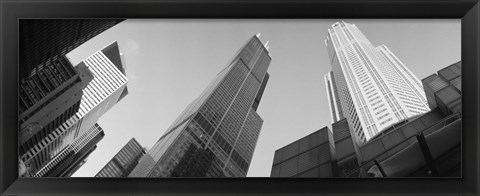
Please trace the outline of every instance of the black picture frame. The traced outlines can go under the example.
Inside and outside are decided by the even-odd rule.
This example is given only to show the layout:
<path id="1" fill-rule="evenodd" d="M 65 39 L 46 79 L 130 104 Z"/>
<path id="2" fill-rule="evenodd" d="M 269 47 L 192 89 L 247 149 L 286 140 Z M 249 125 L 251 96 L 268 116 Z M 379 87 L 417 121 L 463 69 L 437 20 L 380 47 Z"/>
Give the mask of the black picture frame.
<path id="1" fill-rule="evenodd" d="M 226 0 L 204 0 L 198 1 L 190 0 L 138 1 L 130 0 L 126 1 L 90 0 L 85 1 L 45 0 L 38 1 L 20 0 L 2 0 L 0 4 L 0 45 L 1 49 L 0 66 L 0 195 L 60 195 L 101 194 L 124 195 L 165 194 L 210 195 L 264 194 L 287 195 L 295 194 L 310 195 L 324 194 L 337 195 L 370 195 L 374 194 L 383 195 L 389 194 L 414 195 L 480 195 L 480 182 L 479 171 L 480 159 L 479 148 L 479 101 L 480 51 L 480 4 L 478 0 L 303 0 L 244 0 L 240 1 Z M 120 179 L 104 178 L 18 178 L 17 127 L 18 31 L 18 18 L 417 18 L 421 19 L 432 18 L 454 18 L 461 19 L 462 79 L 463 104 L 462 167 L 462 179 L 413 178 L 381 179 L 341 179 L 245 178 L 214 178 L 210 179 L 178 178 L 124 178 Z"/>

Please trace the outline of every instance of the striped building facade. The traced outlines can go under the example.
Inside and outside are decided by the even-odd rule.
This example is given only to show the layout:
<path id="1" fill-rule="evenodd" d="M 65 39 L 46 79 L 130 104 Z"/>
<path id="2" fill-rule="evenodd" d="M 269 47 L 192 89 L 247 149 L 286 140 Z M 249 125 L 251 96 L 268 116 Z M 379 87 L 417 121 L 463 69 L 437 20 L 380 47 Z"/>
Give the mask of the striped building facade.
<path id="1" fill-rule="evenodd" d="M 35 174 L 53 158 L 71 144 L 79 137 L 86 133 L 90 128 L 94 126 L 98 119 L 119 101 L 125 94 L 126 85 L 128 81 L 124 73 L 124 68 L 116 41 L 105 48 L 106 50 L 99 51 L 87 58 L 76 67 L 86 66 L 93 76 L 92 80 L 83 90 L 83 94 L 78 112 L 64 123 L 57 127 L 49 136 L 45 138 L 31 149 L 21 156 L 22 159 L 30 170 L 30 173 Z M 116 50 L 116 52 L 109 52 L 109 50 Z"/>
<path id="2" fill-rule="evenodd" d="M 89 83 L 92 77 L 87 68 L 79 66 L 75 67 L 65 58 L 66 54 L 97 35 L 120 23 L 123 19 L 19 19 L 19 96 L 18 100 L 19 118 L 19 158 L 31 149 L 37 150 L 35 146 L 51 134 L 58 127 L 69 119 L 78 111 L 83 93 L 82 89 Z"/>
<path id="3" fill-rule="evenodd" d="M 77 165 L 81 164 L 96 147 L 96 144 L 102 140 L 104 136 L 103 130 L 97 123 L 84 134 L 75 140 L 72 144 L 68 146 L 63 150 L 48 163 L 37 172 L 33 177 L 69 177 L 78 169 Z"/>
<path id="4" fill-rule="evenodd" d="M 93 79 L 91 72 L 84 66 L 79 66 L 75 67 L 64 57 L 63 57 L 49 64 L 27 79 L 27 82 L 23 83 L 19 86 L 19 154 L 23 154 L 33 147 L 50 134 L 60 125 L 73 116 L 78 111 L 83 93 L 82 89 Z"/>
<path id="5" fill-rule="evenodd" d="M 350 129 L 355 137 L 355 141 L 360 145 L 367 141 L 394 124 L 424 113 L 429 110 L 422 84 L 404 64 L 384 45 L 375 47 L 370 42 L 355 25 L 343 22 L 338 22 L 333 24 L 325 41 L 333 72 L 328 73 L 325 77 L 333 123 L 345 117 L 348 121 Z"/>

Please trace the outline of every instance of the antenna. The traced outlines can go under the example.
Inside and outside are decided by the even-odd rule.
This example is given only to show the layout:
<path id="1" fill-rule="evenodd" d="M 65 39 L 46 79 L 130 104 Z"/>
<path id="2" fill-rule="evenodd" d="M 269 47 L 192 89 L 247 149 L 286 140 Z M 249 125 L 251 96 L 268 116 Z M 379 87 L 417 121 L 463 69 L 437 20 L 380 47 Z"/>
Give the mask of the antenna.
<path id="1" fill-rule="evenodd" d="M 256 36 L 258 39 L 261 35 L 261 33 L 257 33 Z"/>

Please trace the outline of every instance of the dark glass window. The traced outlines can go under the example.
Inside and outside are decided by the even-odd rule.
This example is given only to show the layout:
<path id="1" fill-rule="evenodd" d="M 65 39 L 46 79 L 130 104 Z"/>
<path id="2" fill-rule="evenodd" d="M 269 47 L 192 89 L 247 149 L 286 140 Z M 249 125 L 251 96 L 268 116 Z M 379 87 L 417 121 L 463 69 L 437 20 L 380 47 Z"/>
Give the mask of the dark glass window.
<path id="1" fill-rule="evenodd" d="M 232 147 L 225 139 L 222 135 L 217 132 L 216 132 L 214 136 L 213 137 L 216 144 L 220 146 L 225 153 L 228 154 L 231 152 L 232 148 Z"/>
<path id="2" fill-rule="evenodd" d="M 286 161 L 279 165 L 281 166 L 280 172 L 280 176 L 284 177 L 288 177 L 296 175 L 298 172 L 298 157 L 295 157 L 291 159 Z"/>

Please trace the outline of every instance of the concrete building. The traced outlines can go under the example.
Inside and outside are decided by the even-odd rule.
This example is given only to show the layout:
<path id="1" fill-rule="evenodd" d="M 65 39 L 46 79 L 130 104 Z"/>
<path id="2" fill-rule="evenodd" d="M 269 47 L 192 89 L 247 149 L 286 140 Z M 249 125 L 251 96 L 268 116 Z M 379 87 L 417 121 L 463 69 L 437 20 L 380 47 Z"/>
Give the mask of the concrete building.
<path id="1" fill-rule="evenodd" d="M 83 90 L 93 78 L 92 74 L 86 66 L 82 65 L 74 67 L 65 56 L 66 54 L 92 38 L 124 20 L 110 19 L 37 19 L 19 19 L 19 106 L 19 157 L 24 160 L 29 151 L 38 151 L 38 145 L 42 145 L 42 141 L 50 139 L 55 136 L 54 131 L 78 112 L 83 94 Z"/>
<path id="2" fill-rule="evenodd" d="M 334 175 L 335 168 L 335 151 L 334 147 L 330 142 L 329 137 L 332 137 L 331 131 L 326 127 L 321 129 L 290 144 L 275 151 L 274 160 L 271 173 L 271 177 L 329 177 Z"/>
<path id="3" fill-rule="evenodd" d="M 97 52 L 86 59 L 75 67 L 86 67 L 92 73 L 93 78 L 87 86 L 83 90 L 83 94 L 78 111 L 70 118 L 54 129 L 54 131 L 25 153 L 21 157 L 32 174 L 36 173 L 58 154 L 77 139 L 83 135 L 91 128 L 95 125 L 99 118 L 103 115 L 128 93 L 126 87 L 128 80 L 125 75 L 125 68 L 116 42 L 114 42 L 102 50 Z"/>
<path id="4" fill-rule="evenodd" d="M 30 77 L 23 83 L 19 87 L 19 155 L 23 155 L 48 136 L 59 126 L 74 115 L 78 110 L 80 106 L 80 101 L 83 95 L 83 90 L 93 78 L 92 74 L 85 65 L 73 67 L 65 57 L 63 57 L 47 65 Z"/>

